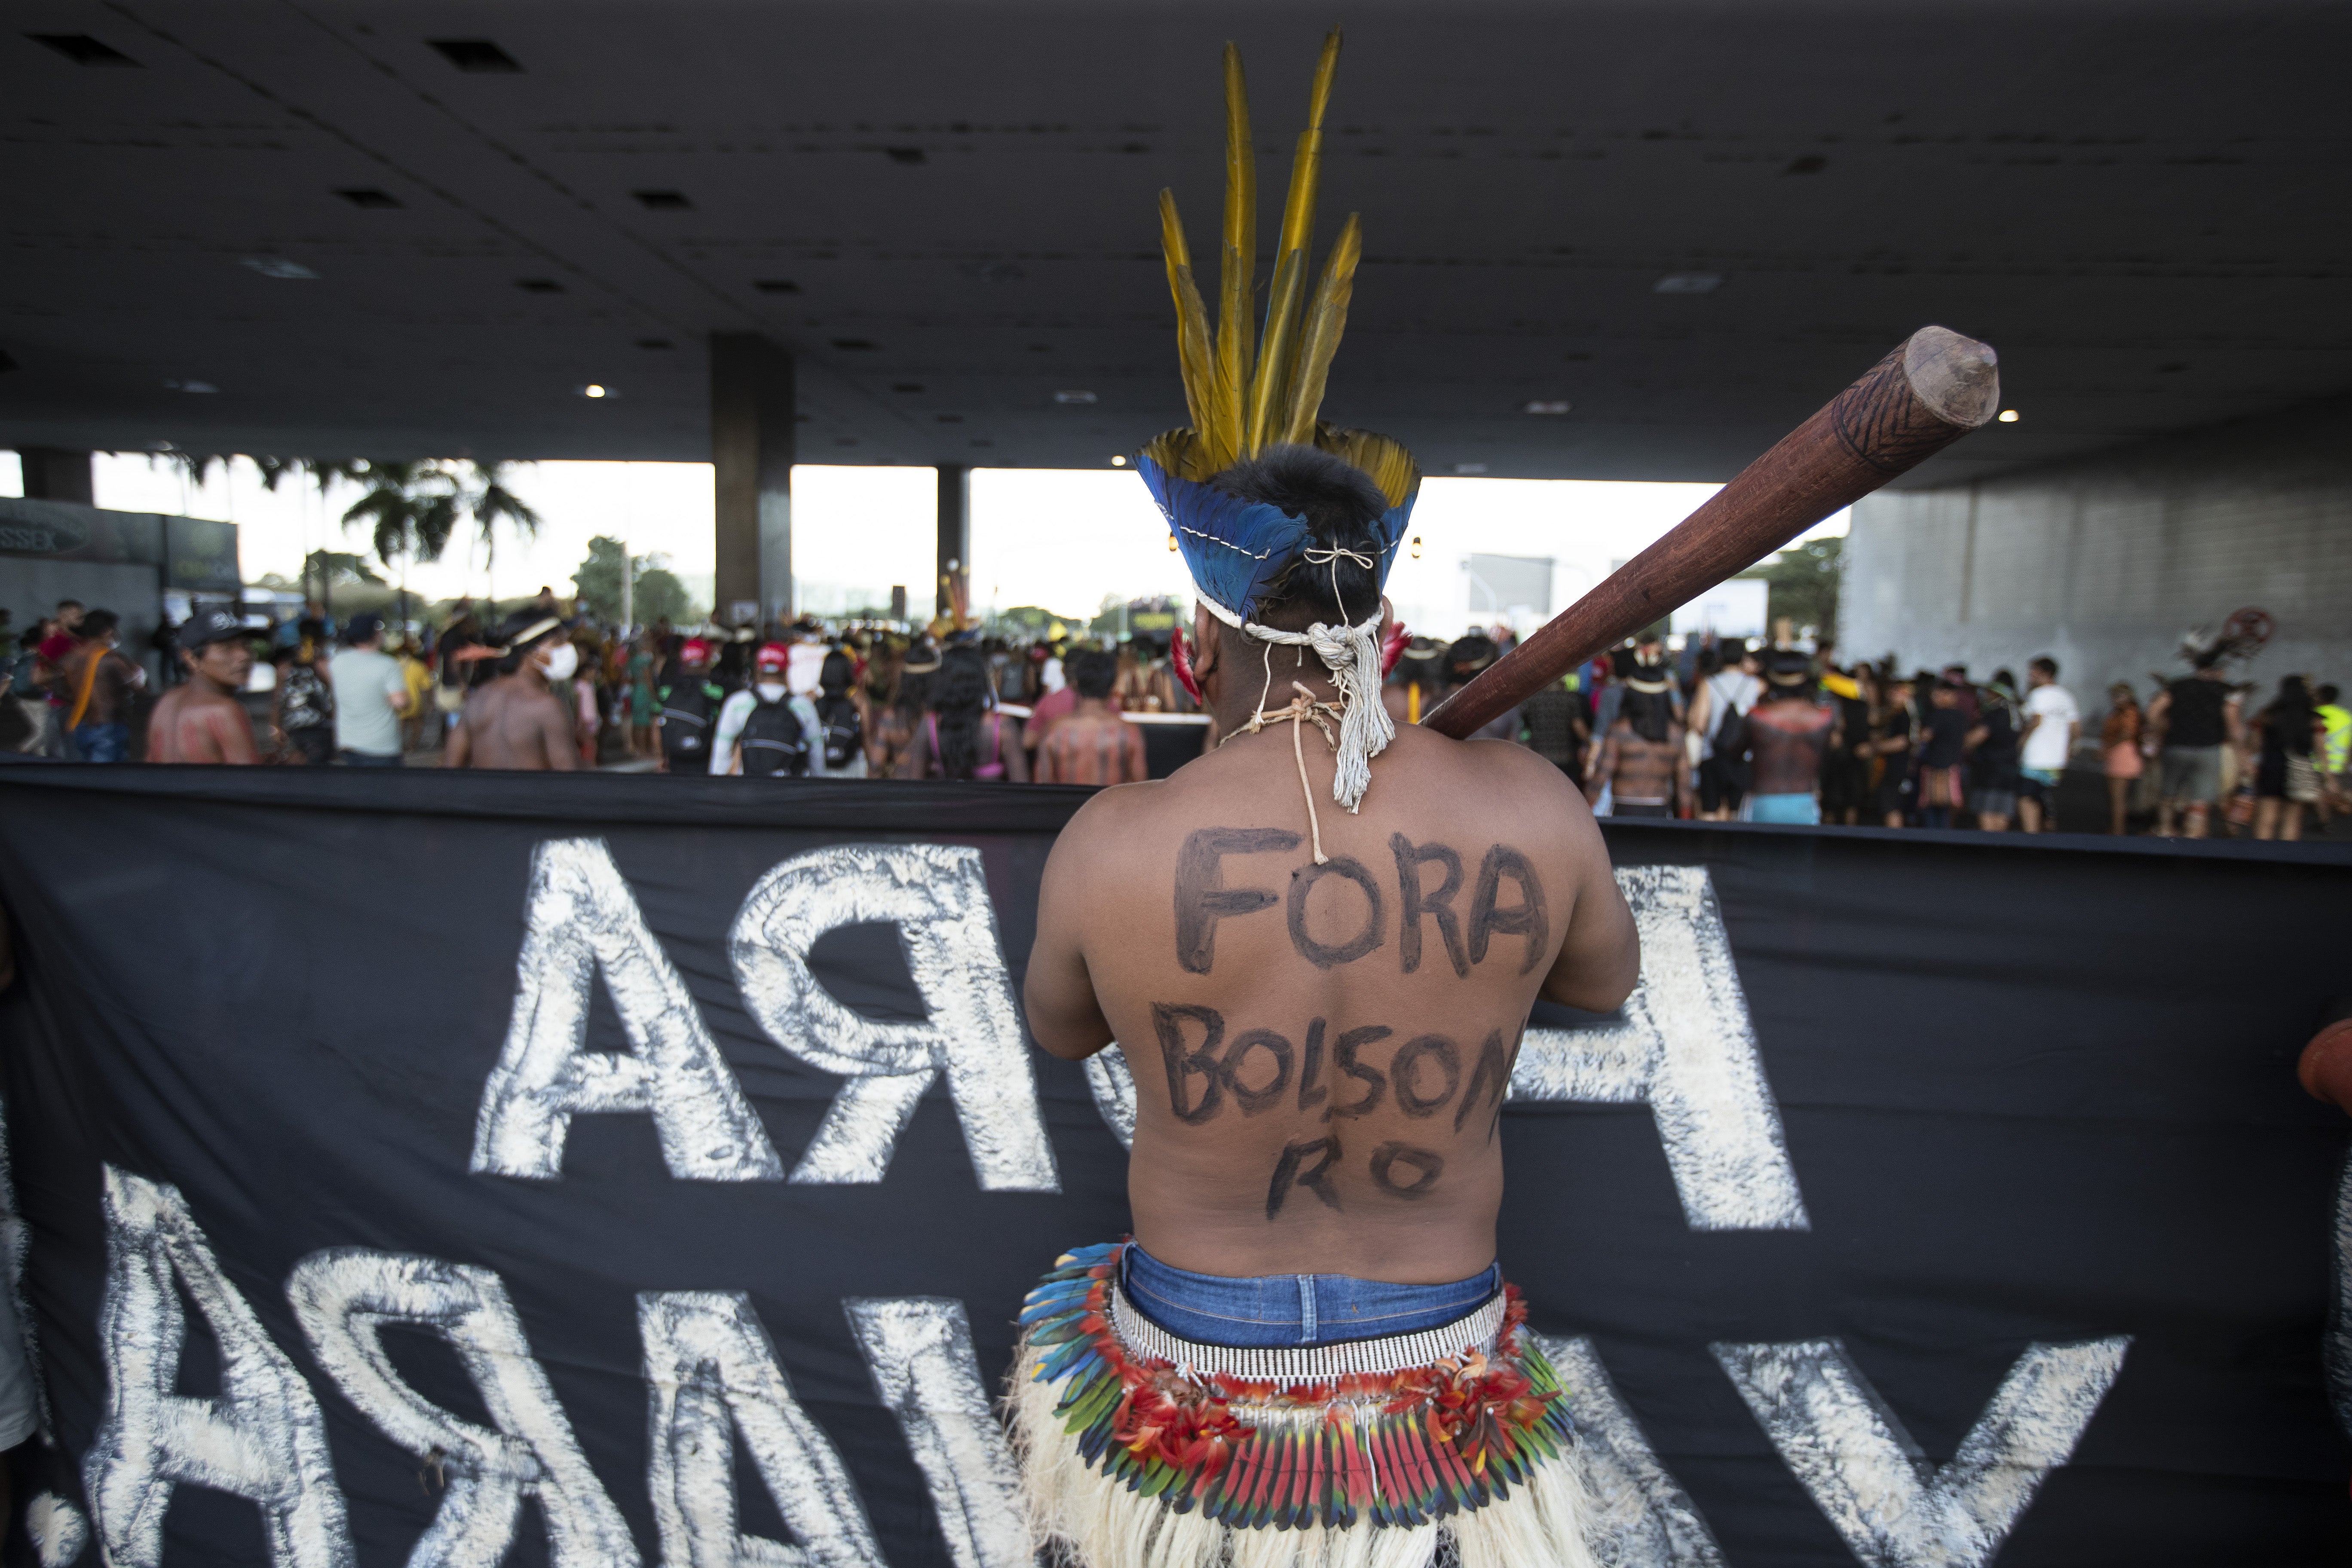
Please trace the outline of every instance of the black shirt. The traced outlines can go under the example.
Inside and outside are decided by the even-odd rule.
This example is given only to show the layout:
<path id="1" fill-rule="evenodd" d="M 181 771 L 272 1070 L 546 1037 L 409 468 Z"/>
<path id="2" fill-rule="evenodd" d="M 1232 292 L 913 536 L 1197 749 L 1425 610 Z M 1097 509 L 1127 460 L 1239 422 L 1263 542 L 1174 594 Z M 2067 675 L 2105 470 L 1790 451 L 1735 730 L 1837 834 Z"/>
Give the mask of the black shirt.
<path id="1" fill-rule="evenodd" d="M 2224 709 L 2231 689 L 2226 682 L 2193 677 L 2170 683 L 2170 703 L 2164 744 L 2168 747 L 2201 748 L 2223 745 L 2228 735 Z"/>
<path id="2" fill-rule="evenodd" d="M 1929 707 L 1922 717 L 1923 742 L 1921 762 L 1924 767 L 1948 768 L 1958 765 L 1963 759 L 1966 736 L 1971 726 L 1968 716 L 1961 709 Z"/>

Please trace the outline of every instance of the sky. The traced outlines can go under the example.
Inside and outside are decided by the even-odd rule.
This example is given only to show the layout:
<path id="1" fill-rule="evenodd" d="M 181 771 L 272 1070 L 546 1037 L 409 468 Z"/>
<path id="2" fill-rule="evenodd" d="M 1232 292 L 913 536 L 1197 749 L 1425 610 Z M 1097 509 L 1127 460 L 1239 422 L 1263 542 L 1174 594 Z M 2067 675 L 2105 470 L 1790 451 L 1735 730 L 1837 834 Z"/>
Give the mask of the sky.
<path id="1" fill-rule="evenodd" d="M 1424 481 L 1409 534 L 1420 547 L 1401 552 L 1388 585 L 1399 616 L 1412 628 L 1452 637 L 1475 619 L 1466 557 L 1482 554 L 1549 560 L 1548 602 L 1526 606 L 1537 618 L 1558 612 L 1712 495 L 1713 485 L 1433 477 Z M 1189 579 L 1141 480 L 1129 469 L 976 469 L 971 473 L 972 599 L 980 610 L 1031 605 L 1079 619 L 1094 615 L 1107 596 L 1190 595 Z M 544 520 L 535 538 L 501 533 L 490 552 L 470 539 L 453 540 L 442 561 L 405 566 L 408 588 L 432 600 L 465 594 L 520 596 L 547 584 L 565 596 L 592 535 L 625 538 L 635 554 L 661 554 L 699 603 L 709 604 L 713 562 L 713 471 L 709 464 L 546 462 L 518 467 L 508 482 Z M 932 468 L 799 466 L 793 471 L 794 566 L 802 605 L 822 614 L 887 601 L 891 586 L 903 584 L 918 614 L 929 610 L 934 576 L 936 475 Z M 177 468 L 135 454 L 99 455 L 93 473 L 99 507 L 208 517 L 236 522 L 247 581 L 272 573 L 295 578 L 307 550 L 364 551 L 365 529 L 344 531 L 340 518 L 360 491 L 341 486 L 322 497 L 309 480 L 289 479 L 270 493 L 243 460 L 194 487 Z M 0 454 L 0 494 L 22 493 L 15 457 Z M 1843 511 L 1807 536 L 1844 533 Z M 1542 567 L 1517 572 L 1523 584 L 1543 583 Z"/>

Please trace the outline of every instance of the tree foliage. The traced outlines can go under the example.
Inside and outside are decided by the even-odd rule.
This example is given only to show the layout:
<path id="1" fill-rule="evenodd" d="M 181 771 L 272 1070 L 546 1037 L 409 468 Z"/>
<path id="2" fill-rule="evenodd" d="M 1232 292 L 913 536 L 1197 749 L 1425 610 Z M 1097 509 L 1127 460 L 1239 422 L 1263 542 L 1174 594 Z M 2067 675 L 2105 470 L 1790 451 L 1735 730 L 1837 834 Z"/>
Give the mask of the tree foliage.
<path id="1" fill-rule="evenodd" d="M 535 534 L 542 520 L 504 483 L 511 464 L 503 461 L 354 459 L 312 466 L 323 491 L 335 478 L 347 479 L 367 487 L 366 493 L 342 515 L 346 529 L 363 523 L 371 525 L 371 544 L 378 559 L 388 564 L 400 556 L 430 562 L 440 558 L 462 522 L 472 522 L 488 560 L 494 560 L 498 526 L 504 522 L 520 533 Z"/>
<path id="2" fill-rule="evenodd" d="M 1774 625 L 1785 617 L 1799 630 L 1812 626 L 1822 645 L 1835 644 L 1843 538 L 1833 537 L 1807 540 L 1782 551 L 1770 560 L 1738 575 L 1768 583 L 1768 620 Z"/>
<path id="3" fill-rule="evenodd" d="M 589 554 L 572 577 L 579 604 L 607 626 L 622 625 L 624 543 L 601 534 L 589 541 Z M 629 614 L 640 626 L 663 621 L 676 626 L 699 618 L 682 581 L 664 566 L 667 557 L 656 553 L 631 557 L 635 569 L 634 594 Z"/>

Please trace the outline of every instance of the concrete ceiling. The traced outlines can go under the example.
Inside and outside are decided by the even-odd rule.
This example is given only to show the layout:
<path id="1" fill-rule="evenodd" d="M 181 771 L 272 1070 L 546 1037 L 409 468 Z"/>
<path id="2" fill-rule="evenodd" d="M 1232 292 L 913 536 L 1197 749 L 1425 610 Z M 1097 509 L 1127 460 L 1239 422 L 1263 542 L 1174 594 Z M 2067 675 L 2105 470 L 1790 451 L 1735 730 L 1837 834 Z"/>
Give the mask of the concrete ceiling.
<path id="1" fill-rule="evenodd" d="M 1246 51 L 1269 236 L 1328 5 L 703 0 L 504 0 L 503 4 L 16 0 L 0 47 L 6 157 L 0 443 L 318 454 L 707 459 L 709 334 L 761 332 L 800 358 L 802 461 L 1096 467 L 1183 417 L 1153 193 L 1173 185 L 1199 250 L 1212 246 L 1221 186 L 1217 48 L 1230 36 Z M 2021 422 L 1984 431 L 1921 473 L 1929 483 L 2283 406 L 2352 386 L 2345 5 L 2261 4 L 1526 4 L 1349 5 L 1319 232 L 1360 209 L 1367 251 L 1326 415 L 1403 438 L 1433 474 L 1722 479 L 1919 324 L 1936 321 L 1993 342 Z M 1718 277 L 1709 292 L 1659 292 L 1662 279 Z"/>

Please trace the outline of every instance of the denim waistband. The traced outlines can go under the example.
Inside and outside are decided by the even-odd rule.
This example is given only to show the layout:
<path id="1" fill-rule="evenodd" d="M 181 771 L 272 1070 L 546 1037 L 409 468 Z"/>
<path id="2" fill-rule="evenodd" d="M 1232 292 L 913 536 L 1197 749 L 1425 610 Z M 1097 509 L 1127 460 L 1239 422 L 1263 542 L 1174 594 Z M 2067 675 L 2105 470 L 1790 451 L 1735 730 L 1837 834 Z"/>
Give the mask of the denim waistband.
<path id="1" fill-rule="evenodd" d="M 1172 1334 L 1209 1344 L 1241 1347 L 1268 1347 L 1327 1343 L 1419 1331 L 1459 1320 L 1503 1288 L 1499 1263 L 1466 1279 L 1434 1285 L 1408 1285 L 1335 1275 L 1285 1275 L 1237 1278 L 1202 1274 L 1172 1268 L 1129 1243 L 1122 1255 L 1122 1288 L 1139 1310 Z"/>

